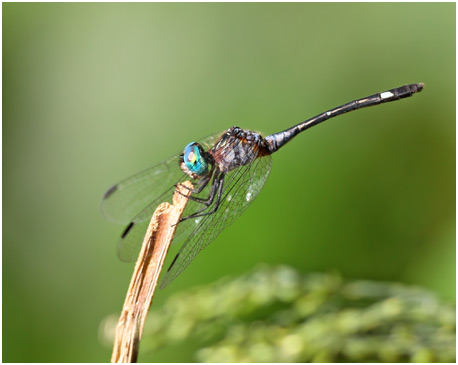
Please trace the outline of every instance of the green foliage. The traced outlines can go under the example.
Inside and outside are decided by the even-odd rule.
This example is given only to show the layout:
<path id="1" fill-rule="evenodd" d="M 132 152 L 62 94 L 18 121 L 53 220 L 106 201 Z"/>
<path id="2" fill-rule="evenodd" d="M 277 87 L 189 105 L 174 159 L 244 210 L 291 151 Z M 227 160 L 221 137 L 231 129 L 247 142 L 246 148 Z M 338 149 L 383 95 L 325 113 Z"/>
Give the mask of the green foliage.
<path id="1" fill-rule="evenodd" d="M 181 345 L 192 338 L 199 346 L 194 359 L 203 362 L 367 362 L 455 362 L 455 306 L 441 302 L 432 294 L 422 289 L 399 284 L 358 280 L 348 281 L 335 274 L 310 274 L 302 276 L 292 268 L 282 266 L 274 268 L 262 267 L 247 275 L 231 280 L 224 280 L 208 286 L 180 293 L 170 297 L 161 309 L 152 312 L 145 327 L 141 348 L 142 353 L 172 345 Z M 152 361 L 155 355 L 150 353 L 146 357 Z"/>

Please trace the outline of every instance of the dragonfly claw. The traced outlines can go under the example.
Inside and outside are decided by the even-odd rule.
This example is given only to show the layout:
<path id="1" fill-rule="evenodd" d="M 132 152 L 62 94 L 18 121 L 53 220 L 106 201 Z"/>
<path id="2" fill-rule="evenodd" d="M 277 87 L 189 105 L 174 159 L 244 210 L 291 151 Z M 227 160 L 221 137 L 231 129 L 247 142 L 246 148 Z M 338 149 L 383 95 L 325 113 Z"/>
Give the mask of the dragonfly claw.
<path id="1" fill-rule="evenodd" d="M 176 192 L 182 196 L 189 198 L 188 197 L 187 195 L 182 193 L 180 190 L 176 190 Z"/>
<path id="2" fill-rule="evenodd" d="M 190 191 L 194 192 L 194 189 L 187 186 L 183 184 L 179 183 L 174 186 L 177 188 L 178 188 L 178 187 L 186 189 Z"/>

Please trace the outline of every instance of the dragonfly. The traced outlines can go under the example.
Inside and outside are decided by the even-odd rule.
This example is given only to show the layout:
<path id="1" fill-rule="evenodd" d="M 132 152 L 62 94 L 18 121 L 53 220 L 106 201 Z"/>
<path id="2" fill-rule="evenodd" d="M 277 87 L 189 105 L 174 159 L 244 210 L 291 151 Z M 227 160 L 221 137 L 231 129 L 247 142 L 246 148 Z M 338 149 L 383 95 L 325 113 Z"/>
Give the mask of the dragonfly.
<path id="1" fill-rule="evenodd" d="M 121 261 L 132 262 L 137 259 L 149 221 L 156 207 L 163 201 L 170 201 L 177 185 L 191 178 L 194 186 L 182 217 L 179 221 L 173 242 L 182 242 L 182 246 L 170 265 L 161 283 L 163 289 L 182 273 L 196 256 L 201 251 L 240 216 L 259 194 L 268 178 L 272 164 L 272 155 L 300 133 L 331 118 L 355 110 L 409 97 L 423 89 L 424 83 L 416 83 L 403 86 L 352 101 L 319 114 L 314 117 L 280 132 L 264 137 L 259 133 L 234 126 L 223 132 L 214 134 L 199 141 L 187 144 L 182 153 L 113 185 L 105 194 L 102 201 L 102 210 L 108 219 L 126 225 L 118 243 L 117 254 Z"/>

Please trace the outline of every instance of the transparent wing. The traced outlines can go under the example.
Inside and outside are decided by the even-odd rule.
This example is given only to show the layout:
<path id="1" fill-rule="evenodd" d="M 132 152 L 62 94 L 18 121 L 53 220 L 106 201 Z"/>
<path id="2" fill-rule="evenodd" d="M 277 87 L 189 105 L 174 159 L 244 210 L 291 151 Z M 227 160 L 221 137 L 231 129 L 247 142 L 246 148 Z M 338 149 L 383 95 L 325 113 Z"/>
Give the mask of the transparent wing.
<path id="1" fill-rule="evenodd" d="M 106 217 L 115 222 L 125 224 L 129 222 L 141 211 L 146 215 L 145 207 L 146 207 L 156 200 L 161 199 L 173 185 L 177 181 L 185 175 L 179 166 L 179 160 L 178 155 L 174 157 L 128 178 L 111 187 L 105 194 L 102 201 L 102 210 Z M 143 220 L 148 219 L 145 216 Z"/>
<path id="2" fill-rule="evenodd" d="M 125 229 L 118 243 L 117 251 L 119 259 L 124 262 L 135 262 L 138 257 L 147 228 L 151 217 L 158 205 L 164 201 L 171 201 L 176 188 L 173 183 L 160 197 L 155 199 L 132 219 Z M 172 244 L 183 241 L 187 236 L 199 223 L 201 217 L 194 219 L 190 219 L 179 223 L 173 239 Z M 202 208 L 202 205 L 189 199 L 187 205 L 182 216 L 188 216 Z M 204 190 L 198 195 L 208 196 L 211 183 L 211 181 Z M 179 183 L 190 179 L 188 175 L 183 174 L 182 178 L 174 183 Z"/>
<path id="3" fill-rule="evenodd" d="M 252 163 L 234 170 L 226 175 L 220 205 L 214 214 L 202 217 L 192 232 L 187 238 L 184 244 L 174 259 L 168 271 L 164 277 L 161 284 L 161 288 L 165 287 L 173 281 L 178 275 L 182 273 L 199 252 L 215 239 L 222 231 L 225 228 L 231 224 L 240 216 L 256 197 L 262 188 L 269 174 L 271 168 L 272 160 L 270 155 L 258 158 Z"/>
<path id="4" fill-rule="evenodd" d="M 127 224 L 118 243 L 117 253 L 121 261 L 131 262 L 137 259 L 148 224 L 155 210 L 159 204 L 166 201 L 171 202 L 176 184 L 191 179 L 180 168 L 178 155 L 155 166 L 122 181 L 108 190 L 102 201 L 102 210 L 109 219 L 117 222 Z M 185 232 L 191 232 L 196 223 L 195 219 L 181 222 L 177 228 L 173 244 L 185 238 Z M 222 133 L 217 133 L 202 139 L 199 143 L 206 149 L 210 148 L 212 144 Z M 184 214 L 189 215 L 198 210 L 197 203 L 189 200 Z M 208 194 L 209 187 L 206 187 L 200 194 Z"/>
<path id="5" fill-rule="evenodd" d="M 161 163 L 128 178 L 111 187 L 105 194 L 103 198 L 101 207 L 104 214 L 108 219 L 117 223 L 126 224 L 133 221 L 134 216 L 137 222 L 148 220 L 156 208 L 151 211 L 151 207 L 156 203 L 164 201 L 170 201 L 170 189 L 173 189 L 175 184 L 190 178 L 181 170 L 179 163 L 179 153 L 177 155 Z M 207 150 L 221 133 L 217 133 L 207 137 L 198 142 Z"/>

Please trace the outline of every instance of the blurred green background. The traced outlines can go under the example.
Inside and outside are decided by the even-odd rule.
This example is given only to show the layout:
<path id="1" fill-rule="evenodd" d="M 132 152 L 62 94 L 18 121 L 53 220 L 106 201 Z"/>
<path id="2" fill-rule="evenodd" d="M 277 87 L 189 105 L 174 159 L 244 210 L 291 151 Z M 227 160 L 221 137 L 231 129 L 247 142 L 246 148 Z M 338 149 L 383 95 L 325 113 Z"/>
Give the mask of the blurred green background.
<path id="1" fill-rule="evenodd" d="M 338 272 L 344 277 L 395 281 L 423 286 L 454 303 L 455 297 L 455 4 L 298 4 L 51 4 L 3 3 L 3 362 L 102 362 L 110 359 L 111 347 L 102 345 L 98 333 L 102 318 L 120 311 L 133 267 L 122 263 L 116 258 L 116 242 L 123 228 L 105 221 L 98 206 L 105 190 L 117 181 L 173 155 L 187 143 L 234 125 L 271 134 L 353 99 L 409 83 L 425 82 L 425 90 L 411 98 L 340 116 L 302 134 L 275 156 L 271 174 L 261 194 L 244 216 L 220 235 L 171 286 L 157 294 L 152 308 L 159 308 L 172 293 L 229 275 L 240 275 L 260 263 L 291 265 L 302 272 Z M 194 361 L 175 349 L 149 361 Z"/>

